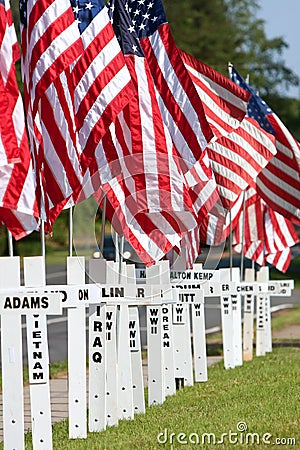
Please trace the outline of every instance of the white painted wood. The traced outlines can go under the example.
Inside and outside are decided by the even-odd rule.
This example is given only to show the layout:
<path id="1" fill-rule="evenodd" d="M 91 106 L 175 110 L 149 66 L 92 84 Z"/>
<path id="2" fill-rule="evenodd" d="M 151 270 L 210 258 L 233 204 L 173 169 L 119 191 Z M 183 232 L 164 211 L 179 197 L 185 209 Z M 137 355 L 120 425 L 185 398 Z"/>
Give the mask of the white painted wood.
<path id="1" fill-rule="evenodd" d="M 24 438 L 24 411 L 23 388 L 22 346 L 21 323 L 21 318 L 20 314 L 2 314 L 1 319 L 1 340 L 2 376 L 3 423 L 4 449 L 25 449 Z M 17 288 L 20 286 L 20 257 L 0 257 L 0 289 Z"/>
<path id="2" fill-rule="evenodd" d="M 267 292 L 264 296 L 264 303 L 265 301 L 264 310 L 264 331 L 265 335 L 264 338 L 265 352 L 272 352 L 272 341 L 271 318 L 271 303 L 270 296 Z M 258 273 L 258 277 L 261 282 L 269 282 L 269 267 L 267 266 L 263 266 L 265 267 L 261 267 Z"/>
<path id="3" fill-rule="evenodd" d="M 89 305 L 89 416 L 88 420 L 90 432 L 99 432 L 106 429 L 107 418 L 106 403 L 107 394 L 106 383 L 106 303 L 101 303 L 100 305 Z M 89 262 L 89 274 L 90 282 L 97 283 L 106 283 L 106 260 L 102 259 L 91 259 Z"/>
<path id="4" fill-rule="evenodd" d="M 140 333 L 139 318 L 139 313 L 137 307 L 129 307 L 129 339 L 131 354 L 132 376 L 133 402 L 134 414 L 145 413 L 144 381 L 143 376 L 142 362 L 141 345 Z"/>
<path id="5" fill-rule="evenodd" d="M 26 315 L 28 358 L 28 362 L 30 389 L 31 417 L 32 425 L 32 435 L 33 449 L 44 450 L 52 449 L 52 431 L 51 408 L 50 393 L 49 370 L 49 354 L 47 334 L 47 319 L 46 315 Z M 36 256 L 34 257 L 28 257 L 24 258 L 24 281 L 26 287 L 42 287 L 46 285 L 45 261 L 43 256 Z"/>
<path id="6" fill-rule="evenodd" d="M 254 295 L 250 294 L 246 294 L 244 295 L 243 328 L 243 361 L 251 361 L 253 358 L 253 335 L 254 331 L 253 327 L 254 315 Z M 254 282 L 255 278 L 255 273 L 254 269 L 250 268 L 245 268 L 245 281 L 250 282 Z"/>
<path id="7" fill-rule="evenodd" d="M 234 362 L 234 366 L 242 366 L 243 362 L 242 337 L 242 317 L 241 298 L 241 294 L 232 294 L 231 297 L 232 313 L 233 335 L 233 340 Z M 237 267 L 232 267 L 232 281 L 236 282 L 240 282 L 240 269 Z"/>
<path id="8" fill-rule="evenodd" d="M 132 379 L 131 357 L 129 335 L 129 307 L 125 304 L 120 304 L 118 308 L 117 323 L 117 347 L 118 369 L 118 401 L 119 419 L 125 419 L 130 420 L 134 418 L 133 394 Z M 127 269 L 126 263 L 121 263 L 119 278 L 121 284 L 128 284 Z M 133 281 L 131 284 L 134 285 Z"/>
<path id="9" fill-rule="evenodd" d="M 221 315 L 222 333 L 223 349 L 224 365 L 225 369 L 234 368 L 234 360 L 233 337 L 233 330 L 232 309 L 231 296 L 230 292 L 226 293 L 222 291 L 220 299 L 221 307 Z M 220 280 L 221 284 L 227 284 L 230 280 L 230 269 L 220 269 Z"/>
<path id="10" fill-rule="evenodd" d="M 174 358 L 174 364 L 175 382 L 179 388 L 183 384 L 187 386 L 192 386 L 194 382 L 193 373 L 193 369 L 191 333 L 190 312 L 190 305 L 186 304 L 174 304 L 172 307 L 172 320 L 173 332 L 174 352 L 173 350 Z M 185 272 L 185 260 L 179 259 L 174 266 L 175 271 L 176 270 Z M 202 270 L 202 264 L 194 264 L 194 270 Z M 178 300 L 178 293 L 174 293 L 174 294 Z"/>
<path id="11" fill-rule="evenodd" d="M 266 352 L 266 344 L 265 339 L 266 335 L 265 328 L 265 294 L 263 293 L 257 296 L 256 303 L 256 341 L 256 356 L 264 356 Z M 263 272 L 257 271 L 257 281 L 263 281 L 264 276 Z"/>
<path id="12" fill-rule="evenodd" d="M 164 363 L 164 354 L 162 344 L 162 306 L 160 305 L 146 306 L 147 314 L 147 346 L 148 368 L 148 405 L 157 404 L 162 404 L 165 399 Z M 157 289 L 159 290 L 161 267 L 160 265 L 155 265 L 146 268 L 146 284 L 157 285 Z"/>
<path id="13" fill-rule="evenodd" d="M 161 315 L 162 306 L 160 305 L 146 306 L 147 314 L 147 347 L 148 369 L 148 405 L 157 404 L 161 404 L 164 402 L 165 398 L 164 365 L 164 356 L 162 348 L 162 313 Z"/>
<path id="14" fill-rule="evenodd" d="M 118 397 L 119 419 L 134 419 L 133 395 L 132 378 L 131 357 L 129 335 L 129 309 L 128 305 L 122 304 L 119 306 L 118 323 L 118 393 Z"/>
<path id="15" fill-rule="evenodd" d="M 165 396 L 174 395 L 176 392 L 175 369 L 174 356 L 174 343 L 173 330 L 172 311 L 172 307 L 169 303 L 165 305 L 162 305 L 162 342 L 163 350 L 164 372 L 165 392 Z M 170 286 L 170 268 L 169 261 L 161 261 L 158 263 L 161 267 L 160 272 L 160 284 L 166 286 Z"/>
<path id="16" fill-rule="evenodd" d="M 87 409 L 86 386 L 87 381 L 86 376 L 86 309 L 84 304 L 74 308 L 68 308 L 68 393 L 69 415 L 69 439 L 87 438 Z M 85 257 L 67 257 L 67 284 L 72 285 L 85 283 Z"/>
<path id="17" fill-rule="evenodd" d="M 165 392 L 165 396 L 174 395 L 176 392 L 175 371 L 174 354 L 174 338 L 173 334 L 172 311 L 172 305 L 168 304 L 162 306 L 162 342 L 163 350 L 164 370 Z"/>
<path id="18" fill-rule="evenodd" d="M 256 305 L 256 356 L 264 356 L 265 354 L 265 299 L 264 295 L 261 294 L 257 296 Z"/>
<path id="19" fill-rule="evenodd" d="M 117 355 L 117 306 L 107 306 L 106 313 L 106 343 L 107 359 L 106 357 L 107 365 L 106 379 L 107 387 L 106 399 L 107 411 L 107 426 L 114 426 L 118 424 L 119 411 L 118 410 L 118 378 Z M 106 280 L 108 284 L 119 284 L 119 276 L 118 274 L 119 264 L 114 262 L 108 261 L 106 267 Z"/>
<path id="20" fill-rule="evenodd" d="M 192 324 L 193 336 L 193 348 L 194 364 L 195 382 L 206 382 L 208 378 L 207 373 L 207 359 L 206 344 L 205 321 L 205 314 L 204 303 L 200 303 L 191 305 Z"/>
<path id="21" fill-rule="evenodd" d="M 173 307 L 173 326 L 174 348 L 174 355 L 175 377 L 177 379 L 184 379 L 184 386 L 191 386 L 194 384 L 193 373 L 193 365 L 191 343 L 191 333 L 190 312 L 188 304 L 175 304 Z"/>

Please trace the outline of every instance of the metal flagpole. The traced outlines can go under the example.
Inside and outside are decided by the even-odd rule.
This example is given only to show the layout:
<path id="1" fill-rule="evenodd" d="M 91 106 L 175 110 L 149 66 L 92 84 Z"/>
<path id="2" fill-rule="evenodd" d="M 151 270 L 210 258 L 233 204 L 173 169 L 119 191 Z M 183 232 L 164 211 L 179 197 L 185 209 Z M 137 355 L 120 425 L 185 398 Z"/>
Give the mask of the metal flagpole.
<path id="1" fill-rule="evenodd" d="M 43 258 L 45 263 L 46 252 L 45 249 L 45 224 L 43 220 L 41 220 L 41 255 Z"/>
<path id="2" fill-rule="evenodd" d="M 244 277 L 244 251 L 245 231 L 245 219 L 246 199 L 246 195 L 244 190 L 243 193 L 243 201 L 242 220 L 242 224 L 241 243 L 241 254 L 240 269 L 240 273 L 241 281 L 243 281 Z"/>
<path id="3" fill-rule="evenodd" d="M 13 247 L 13 239 L 12 234 L 8 228 L 7 227 L 8 237 L 8 246 L 9 256 L 14 256 Z"/>
<path id="4" fill-rule="evenodd" d="M 104 245 L 105 229 L 106 211 L 107 200 L 106 195 L 105 195 L 103 199 L 102 211 L 101 224 L 101 231 L 99 244 L 100 255 L 101 253 L 101 258 L 103 258 Z"/>
<path id="5" fill-rule="evenodd" d="M 69 256 L 72 257 L 73 255 L 73 209 L 72 205 L 69 209 Z"/>
<path id="6" fill-rule="evenodd" d="M 230 207 L 229 212 L 230 227 L 229 236 L 229 248 L 230 254 L 229 252 L 230 268 L 230 281 L 232 281 L 232 272 L 233 262 L 232 245 L 232 220 L 231 209 Z"/>

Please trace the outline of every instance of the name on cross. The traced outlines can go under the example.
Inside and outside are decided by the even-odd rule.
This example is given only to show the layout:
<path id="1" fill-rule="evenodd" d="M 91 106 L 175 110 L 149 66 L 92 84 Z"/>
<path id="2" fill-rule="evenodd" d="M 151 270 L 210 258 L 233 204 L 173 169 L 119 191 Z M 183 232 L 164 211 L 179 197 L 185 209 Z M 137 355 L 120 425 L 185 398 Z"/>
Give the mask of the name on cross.
<path id="1" fill-rule="evenodd" d="M 203 291 L 199 290 L 188 290 L 190 289 L 183 290 L 179 288 L 175 288 L 173 287 L 174 298 L 177 304 L 178 303 L 186 303 L 190 304 L 199 303 L 203 303 L 204 301 Z"/>
<path id="2" fill-rule="evenodd" d="M 207 270 L 199 271 L 189 270 L 183 271 L 171 270 L 170 273 L 170 278 L 172 283 L 175 280 L 196 280 L 204 282 L 209 281 L 211 281 L 214 276 L 214 271 Z"/>
<path id="3" fill-rule="evenodd" d="M 0 313 L 14 313 L 18 312 L 21 314 L 32 314 L 43 313 L 56 315 L 62 313 L 60 294 L 58 293 L 40 294 L 26 293 L 28 292 L 20 293 L 0 293 Z"/>

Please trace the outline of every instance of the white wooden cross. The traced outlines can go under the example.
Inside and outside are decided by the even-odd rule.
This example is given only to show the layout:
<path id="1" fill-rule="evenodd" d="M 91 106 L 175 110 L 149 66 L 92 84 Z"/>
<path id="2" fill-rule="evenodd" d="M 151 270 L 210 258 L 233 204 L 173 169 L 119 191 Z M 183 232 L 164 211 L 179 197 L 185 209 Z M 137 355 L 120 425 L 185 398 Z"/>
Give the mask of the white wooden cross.
<path id="1" fill-rule="evenodd" d="M 28 355 L 32 418 L 33 422 L 33 441 L 36 449 L 52 448 L 52 444 L 49 393 L 48 351 L 47 347 L 46 322 L 45 316 L 49 314 L 53 315 L 61 314 L 61 295 L 57 293 L 50 293 L 43 287 L 39 287 L 40 292 L 36 294 L 35 284 L 41 286 L 44 281 L 44 268 L 41 264 L 41 261 L 25 259 L 25 283 L 31 286 L 25 287 L 20 287 L 20 257 L 0 257 L 0 298 L 1 332 L 2 378 L 3 406 L 3 422 L 4 448 L 13 448 L 24 449 L 24 418 L 23 385 L 22 341 L 21 326 L 21 316 L 26 315 L 29 327 L 28 336 Z M 39 268 L 34 275 L 28 273 L 28 269 L 32 262 L 35 269 Z"/>

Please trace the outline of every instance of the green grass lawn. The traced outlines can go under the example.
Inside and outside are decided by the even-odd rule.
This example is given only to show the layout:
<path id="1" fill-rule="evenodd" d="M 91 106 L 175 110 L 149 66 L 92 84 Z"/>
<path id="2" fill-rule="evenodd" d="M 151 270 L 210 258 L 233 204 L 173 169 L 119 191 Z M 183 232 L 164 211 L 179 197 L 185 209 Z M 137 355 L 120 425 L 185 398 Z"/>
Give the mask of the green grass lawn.
<path id="1" fill-rule="evenodd" d="M 272 318 L 272 330 L 275 331 L 279 331 L 286 327 L 290 326 L 291 325 L 300 325 L 300 305 L 299 307 L 298 305 L 287 311 L 274 314 L 276 315 Z"/>
<path id="2" fill-rule="evenodd" d="M 241 367 L 226 371 L 221 362 L 209 368 L 209 380 L 205 383 L 199 383 L 192 387 L 186 387 L 167 399 L 163 405 L 148 407 L 145 415 L 137 415 L 133 421 L 121 421 L 118 427 L 112 427 L 101 433 L 89 433 L 86 440 L 68 440 L 67 420 L 53 427 L 53 449 L 58 450 L 78 449 L 91 450 L 115 450 L 196 449 L 275 448 L 279 446 L 276 439 L 280 439 L 281 448 L 300 449 L 300 401 L 300 350 L 293 348 L 284 349 L 280 348 L 264 357 L 255 357 L 253 361 L 246 363 Z M 31 449 L 31 438 L 29 433 L 26 438 L 26 448 Z"/>

